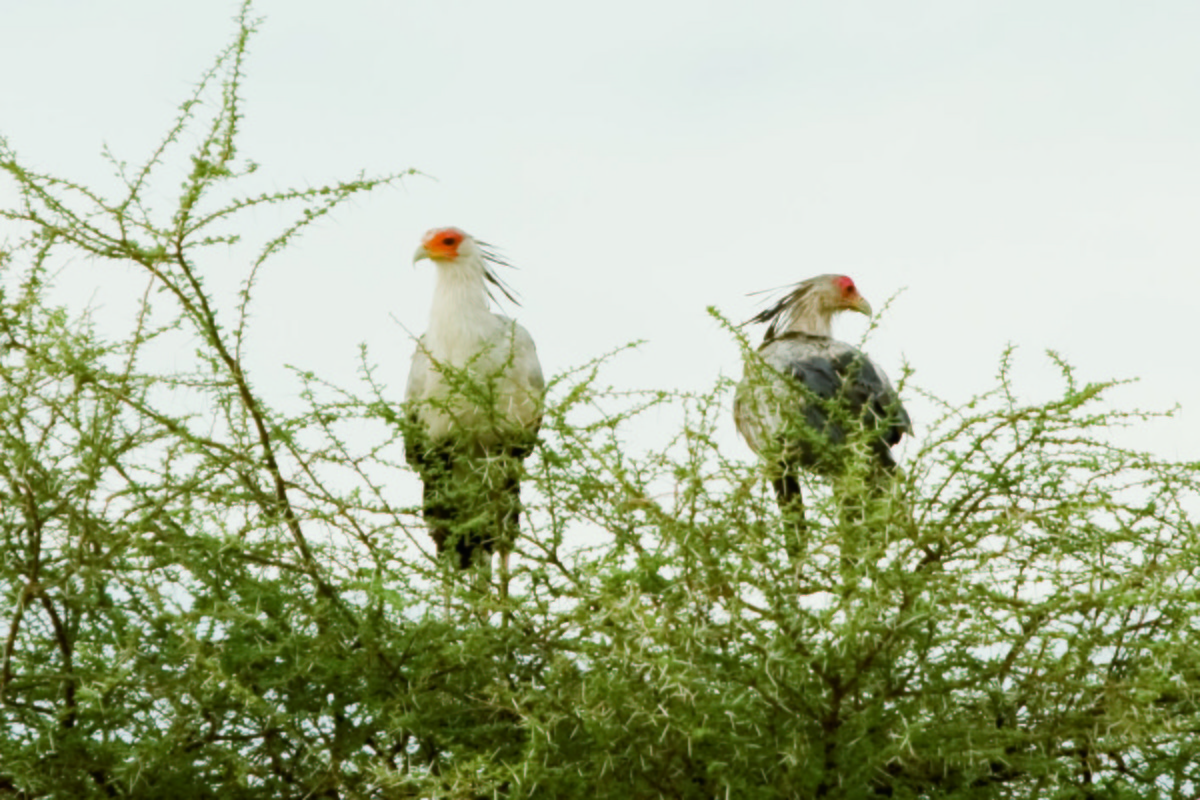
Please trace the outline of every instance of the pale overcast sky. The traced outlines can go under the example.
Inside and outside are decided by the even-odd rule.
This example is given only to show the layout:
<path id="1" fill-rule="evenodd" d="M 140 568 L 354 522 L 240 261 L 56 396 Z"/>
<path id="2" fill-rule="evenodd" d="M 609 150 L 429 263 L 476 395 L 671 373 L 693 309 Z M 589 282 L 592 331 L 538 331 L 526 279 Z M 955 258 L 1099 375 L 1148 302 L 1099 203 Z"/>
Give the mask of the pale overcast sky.
<path id="1" fill-rule="evenodd" d="M 427 175 L 346 206 L 273 263 L 260 286 L 253 376 L 278 405 L 296 386 L 277 365 L 286 361 L 350 385 L 359 341 L 371 344 L 399 401 L 412 345 L 395 319 L 417 332 L 426 324 L 434 270 L 409 263 L 420 234 L 428 227 L 454 224 L 500 247 L 520 271 L 506 275 L 524 301 L 516 315 L 534 335 L 549 374 L 633 340 L 648 340 L 641 352 L 619 358 L 608 373 L 611 382 L 638 388 L 698 388 L 741 371 L 737 350 L 704 309 L 713 304 L 740 322 L 758 307 L 746 294 L 830 271 L 849 273 L 876 308 L 901 290 L 867 347 L 893 377 L 907 358 L 921 387 L 954 402 L 991 387 L 1004 345 L 1018 345 L 1017 391 L 1041 400 L 1059 391 L 1043 350 L 1058 349 L 1089 381 L 1121 376 L 1142 380 L 1112 396 L 1125 405 L 1184 408 L 1177 419 L 1132 431 L 1125 441 L 1174 459 L 1200 459 L 1200 322 L 1200 2 L 1170 0 L 773 2 L 362 0 L 259 0 L 264 25 L 250 46 L 241 155 L 261 163 L 260 180 L 279 188 L 415 167 Z M 110 178 L 101 145 L 138 164 L 160 139 L 197 79 L 232 35 L 235 2 L 41 0 L 5 4 L 0 69 L 0 132 L 33 167 L 101 185 Z M 104 306 L 113 266 L 100 264 L 84 296 Z M 841 339 L 858 342 L 867 321 L 855 315 L 834 326 Z M 918 427 L 933 411 L 914 396 L 908 400 Z M 749 459 L 729 424 L 729 442 Z"/>

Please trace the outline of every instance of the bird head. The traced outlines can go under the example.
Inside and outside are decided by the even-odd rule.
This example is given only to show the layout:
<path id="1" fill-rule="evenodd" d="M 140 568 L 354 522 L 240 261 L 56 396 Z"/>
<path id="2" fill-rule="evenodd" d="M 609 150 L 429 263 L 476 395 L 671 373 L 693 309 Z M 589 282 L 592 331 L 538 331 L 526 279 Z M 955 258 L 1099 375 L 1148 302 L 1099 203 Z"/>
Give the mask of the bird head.
<path id="1" fill-rule="evenodd" d="M 823 288 L 824 303 L 834 312 L 848 310 L 857 311 L 871 317 L 872 308 L 865 298 L 861 296 L 854 282 L 850 277 L 843 275 L 825 275 L 813 280 L 818 281 L 825 279 Z"/>
<path id="2" fill-rule="evenodd" d="M 478 251 L 474 239 L 460 229 L 453 227 L 431 229 L 424 234 L 420 245 L 414 254 L 414 263 L 424 259 L 430 259 L 436 263 L 456 261 L 465 256 L 469 257 Z"/>
<path id="3" fill-rule="evenodd" d="M 453 227 L 432 228 L 424 234 L 420 245 L 414 253 L 414 263 L 428 258 L 440 267 L 465 270 L 476 273 L 485 283 L 484 288 L 490 298 L 494 301 L 489 284 L 495 287 L 512 303 L 520 305 L 512 291 L 492 269 L 492 265 L 511 266 L 496 254 L 490 246 L 477 240 L 459 228 Z"/>
<path id="4" fill-rule="evenodd" d="M 788 332 L 797 332 L 825 336 L 830 336 L 832 315 L 850 309 L 870 316 L 872 312 L 870 304 L 860 294 L 853 280 L 845 275 L 825 274 L 808 279 L 792 286 L 785 296 L 751 319 L 749 323 L 769 323 L 765 341 L 770 341 Z"/>

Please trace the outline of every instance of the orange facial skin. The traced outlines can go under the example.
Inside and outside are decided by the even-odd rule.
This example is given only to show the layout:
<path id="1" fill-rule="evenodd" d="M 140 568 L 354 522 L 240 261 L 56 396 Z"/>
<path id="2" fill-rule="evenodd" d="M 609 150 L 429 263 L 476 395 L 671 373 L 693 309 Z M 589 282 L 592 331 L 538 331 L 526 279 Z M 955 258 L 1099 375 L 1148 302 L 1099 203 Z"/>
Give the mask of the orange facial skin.
<path id="1" fill-rule="evenodd" d="M 453 227 L 432 229 L 425 234 L 422 241 L 422 247 L 429 258 L 436 261 L 443 260 L 452 260 L 458 258 L 458 250 L 466 235 L 462 230 Z"/>

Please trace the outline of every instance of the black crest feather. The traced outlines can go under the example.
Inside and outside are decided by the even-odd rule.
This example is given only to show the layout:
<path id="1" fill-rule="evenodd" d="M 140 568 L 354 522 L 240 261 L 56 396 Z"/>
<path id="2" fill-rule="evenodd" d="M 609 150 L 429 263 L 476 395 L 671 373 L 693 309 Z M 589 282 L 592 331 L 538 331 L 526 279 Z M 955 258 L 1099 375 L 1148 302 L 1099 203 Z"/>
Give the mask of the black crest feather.
<path id="1" fill-rule="evenodd" d="M 813 289 L 819 278 L 811 278 L 795 284 L 750 293 L 748 297 L 766 294 L 774 294 L 781 291 L 787 291 L 784 295 L 772 303 L 768 298 L 770 305 L 762 311 L 742 324 L 742 326 L 760 323 L 770 323 L 764 338 L 764 344 L 777 339 L 786 330 L 789 320 L 789 310 L 793 308 Z"/>
<path id="2" fill-rule="evenodd" d="M 481 252 L 485 264 L 484 273 L 486 281 L 499 290 L 507 300 L 520 308 L 520 303 L 516 296 L 516 292 L 504 282 L 498 274 L 487 265 L 491 264 L 512 269 L 516 268 L 500 256 L 494 246 L 476 239 L 476 244 Z M 499 303 L 490 287 L 484 286 L 489 298 L 494 302 Z"/>

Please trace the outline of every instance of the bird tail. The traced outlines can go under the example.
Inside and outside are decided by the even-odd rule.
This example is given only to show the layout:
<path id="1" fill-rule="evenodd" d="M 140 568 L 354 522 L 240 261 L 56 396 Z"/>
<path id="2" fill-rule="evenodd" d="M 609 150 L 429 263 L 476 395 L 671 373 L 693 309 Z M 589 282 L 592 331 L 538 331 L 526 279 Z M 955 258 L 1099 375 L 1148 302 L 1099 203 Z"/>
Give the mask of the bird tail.
<path id="1" fill-rule="evenodd" d="M 912 532 L 912 515 L 903 490 L 904 474 L 894 463 L 890 465 L 867 462 L 864 469 L 854 471 L 835 480 L 834 489 L 838 511 L 838 534 L 844 582 L 848 590 L 863 577 L 870 578 L 876 573 L 878 564 L 885 558 L 890 545 L 899 538 L 908 538 Z"/>

